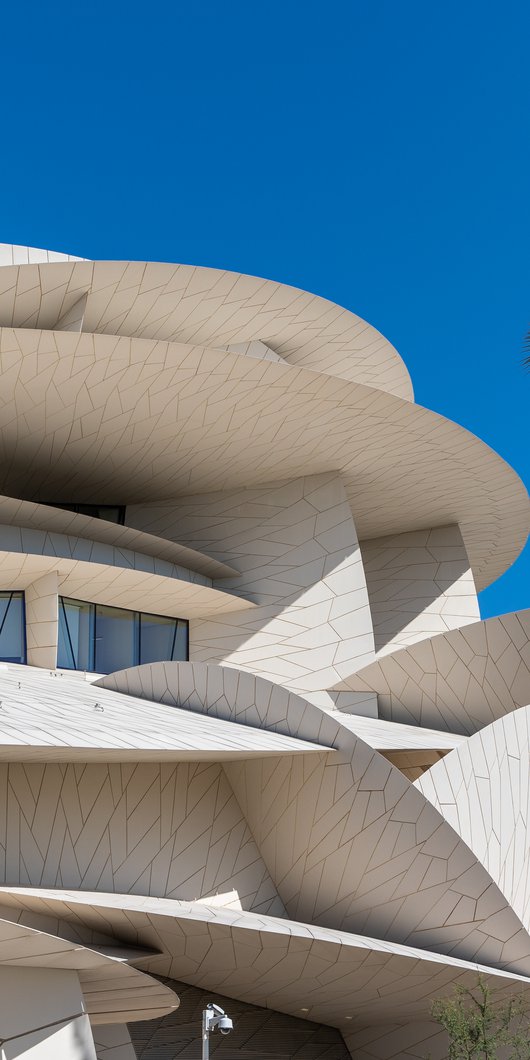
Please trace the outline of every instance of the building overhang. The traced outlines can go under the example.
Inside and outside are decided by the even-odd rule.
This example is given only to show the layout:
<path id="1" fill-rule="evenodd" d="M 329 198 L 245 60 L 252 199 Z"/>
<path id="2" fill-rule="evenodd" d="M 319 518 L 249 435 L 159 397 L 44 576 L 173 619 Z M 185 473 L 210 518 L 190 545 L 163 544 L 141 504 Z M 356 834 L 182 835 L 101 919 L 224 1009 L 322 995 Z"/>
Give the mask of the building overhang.
<path id="1" fill-rule="evenodd" d="M 460 525 L 478 590 L 505 571 L 525 544 L 530 518 L 529 498 L 521 481 L 499 456 L 466 430 L 432 412 L 380 390 L 300 368 L 180 343 L 94 334 L 0 328 L 0 353 L 3 358 L 3 418 L 0 439 L 3 456 L 1 491 L 40 501 L 60 496 L 79 501 L 103 503 L 146 503 L 196 493 L 226 490 L 335 470 L 342 474 L 360 539 L 455 523 Z"/>

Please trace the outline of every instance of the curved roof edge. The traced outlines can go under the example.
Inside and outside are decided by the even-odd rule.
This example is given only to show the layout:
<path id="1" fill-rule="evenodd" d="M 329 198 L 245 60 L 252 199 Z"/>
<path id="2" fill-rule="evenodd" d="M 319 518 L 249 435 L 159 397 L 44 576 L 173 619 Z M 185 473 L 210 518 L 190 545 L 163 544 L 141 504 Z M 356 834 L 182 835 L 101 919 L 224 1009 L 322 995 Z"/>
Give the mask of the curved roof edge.
<path id="1" fill-rule="evenodd" d="M 125 923 L 141 943 L 158 948 L 162 955 L 140 962 L 149 975 L 166 976 L 189 983 L 251 1003 L 300 1016 L 302 1003 L 309 1005 L 305 1018 L 338 1027 L 343 1031 L 356 1026 L 350 1020 L 385 1023 L 398 1015 L 410 1020 L 429 1017 L 431 998 L 445 993 L 455 983 L 471 987 L 480 973 L 485 976 L 501 998 L 530 986 L 530 980 L 524 974 L 474 962 L 422 948 L 386 942 L 376 937 L 360 935 L 270 916 L 230 910 L 197 902 L 74 890 L 1 887 L 0 900 L 7 905 L 34 914 L 55 916 L 79 930 L 111 930 L 119 936 Z"/>
<path id="2" fill-rule="evenodd" d="M 96 333 L 36 329 L 0 327 L 0 346 L 11 366 L 3 378 L 3 433 L 10 460 L 3 463 L 2 492 L 44 499 L 63 494 L 66 481 L 71 500 L 82 499 L 117 503 L 116 485 L 134 482 L 134 494 L 126 497 L 127 504 L 254 485 L 333 469 L 342 471 L 360 539 L 459 522 L 478 590 L 503 573 L 525 545 L 529 520 L 528 494 L 514 471 L 482 441 L 442 416 L 376 388 L 305 369 L 180 342 Z M 96 387 L 97 409 L 89 405 L 87 424 L 79 412 L 85 391 Z M 62 430 L 71 429 L 67 448 L 56 443 L 57 418 Z M 152 415 L 137 424 L 140 402 Z M 118 387 L 128 396 L 125 410 L 116 396 Z M 41 424 L 32 436 L 26 432 L 29 420 Z M 104 385 L 99 377 L 106 363 L 109 367 Z M 32 378 L 32 386 L 23 385 L 22 378 Z"/>
<path id="3" fill-rule="evenodd" d="M 121 943 L 112 948 L 70 939 L 58 933 L 59 925 L 55 916 L 39 917 L 39 927 L 35 926 L 35 918 L 19 907 L 9 919 L 5 918 L 6 909 L 1 905 L 0 933 L 1 951 L 0 967 L 76 970 L 88 1015 L 93 1023 L 126 1022 L 152 1018 L 172 1012 L 179 1006 L 179 999 L 171 989 L 129 963 L 129 959 L 135 962 L 145 956 L 140 948 Z"/>
<path id="4" fill-rule="evenodd" d="M 84 261 L 89 259 L 83 258 L 56 251 L 14 244 L 10 244 L 0 243 L 0 266 L 27 264 L 36 264 L 67 261 Z"/>
<path id="5" fill-rule="evenodd" d="M 68 535 L 90 541 L 151 556 L 155 559 L 164 560 L 210 579 L 237 576 L 236 569 L 206 554 L 172 540 L 129 526 L 71 511 L 57 506 L 0 495 L 0 521 L 2 525 L 42 530 L 52 534 Z"/>
<path id="6" fill-rule="evenodd" d="M 311 775 L 286 788 L 281 775 L 257 761 L 227 764 L 229 780 L 265 864 L 275 866 L 271 874 L 290 918 L 377 936 L 393 942 L 433 949 L 449 947 L 452 954 L 466 960 L 483 959 L 525 974 L 530 973 L 530 938 L 490 877 L 450 825 L 425 798 L 415 799 L 420 793 L 395 766 L 345 726 L 338 718 L 263 678 L 213 663 L 149 663 L 100 678 L 96 685 L 244 725 L 253 724 L 287 735 L 300 737 L 341 751 L 336 763 L 323 755 Z M 412 864 L 423 865 L 434 849 L 451 851 L 442 887 L 433 903 L 432 879 L 428 873 L 419 882 Z M 376 830 L 353 825 L 358 795 L 368 790 L 375 791 L 379 817 L 381 792 L 385 811 Z M 466 909 L 466 928 L 462 928 L 462 910 L 470 871 L 480 882 L 481 901 Z M 510 940 L 500 949 L 490 910 L 505 917 Z M 337 835 L 343 838 L 337 851 L 330 842 L 331 832 L 340 819 Z M 296 843 L 293 848 L 290 822 L 296 818 Z M 442 909 L 453 910 L 440 928 Z M 401 835 L 405 803 L 408 826 Z M 321 868 L 316 878 L 312 870 L 317 862 Z M 399 858 L 406 848 L 406 868 Z M 339 770 L 347 769 L 338 785 Z M 455 924 L 460 938 L 455 947 Z M 401 897 L 394 905 L 397 886 Z M 406 893 L 413 879 L 415 889 Z"/>
<path id="7" fill-rule="evenodd" d="M 180 332 L 207 330 L 206 344 L 212 348 L 261 343 L 265 358 L 275 356 L 290 364 L 371 386 L 412 402 L 414 396 L 410 376 L 405 364 L 393 345 L 375 328 L 348 309 L 303 289 L 260 277 L 206 267 L 159 262 L 121 261 L 93 261 L 56 252 L 0 244 L 0 265 L 13 268 L 9 305 L 14 308 L 14 317 L 8 320 L 0 302 L 0 326 L 23 326 L 32 315 L 41 316 L 37 327 L 73 329 L 70 317 L 75 305 L 83 301 L 81 330 L 134 336 L 178 339 Z M 49 298 L 50 283 L 41 268 L 51 269 L 60 265 L 61 312 L 52 319 L 55 300 Z M 28 285 L 19 267 L 40 265 L 36 283 Z M 17 301 L 21 295 L 24 320 L 17 319 Z M 70 274 L 64 275 L 65 262 L 71 265 Z M 255 347 L 251 355 L 260 356 Z M 142 304 L 140 315 L 137 302 Z"/>
<path id="8" fill-rule="evenodd" d="M 380 716 L 388 721 L 443 730 L 470 736 L 497 720 L 530 703 L 530 609 L 475 622 L 421 641 L 385 656 L 367 665 L 337 685 L 337 689 L 377 692 Z"/>

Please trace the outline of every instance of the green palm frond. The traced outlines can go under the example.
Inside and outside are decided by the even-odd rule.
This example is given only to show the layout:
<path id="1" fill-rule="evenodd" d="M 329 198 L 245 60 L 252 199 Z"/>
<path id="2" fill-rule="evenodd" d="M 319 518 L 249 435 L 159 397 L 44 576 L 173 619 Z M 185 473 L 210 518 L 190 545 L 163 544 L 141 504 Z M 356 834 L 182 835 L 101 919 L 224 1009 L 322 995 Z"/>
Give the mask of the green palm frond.
<path id="1" fill-rule="evenodd" d="M 526 334 L 523 340 L 522 348 L 524 356 L 523 359 L 523 365 L 530 371 L 530 329 Z"/>

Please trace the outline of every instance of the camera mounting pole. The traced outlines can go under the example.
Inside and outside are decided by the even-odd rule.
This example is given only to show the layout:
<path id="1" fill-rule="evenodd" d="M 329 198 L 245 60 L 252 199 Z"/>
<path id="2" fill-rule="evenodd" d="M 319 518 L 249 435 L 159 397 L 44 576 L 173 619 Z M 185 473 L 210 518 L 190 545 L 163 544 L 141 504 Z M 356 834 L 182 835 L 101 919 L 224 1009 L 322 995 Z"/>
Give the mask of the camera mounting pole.
<path id="1" fill-rule="evenodd" d="M 209 1060 L 210 1055 L 209 1050 L 209 1034 L 219 1028 L 222 1035 L 228 1035 L 233 1028 L 233 1021 L 226 1014 L 221 1007 L 213 1003 L 209 1003 L 202 1013 L 202 1060 Z"/>

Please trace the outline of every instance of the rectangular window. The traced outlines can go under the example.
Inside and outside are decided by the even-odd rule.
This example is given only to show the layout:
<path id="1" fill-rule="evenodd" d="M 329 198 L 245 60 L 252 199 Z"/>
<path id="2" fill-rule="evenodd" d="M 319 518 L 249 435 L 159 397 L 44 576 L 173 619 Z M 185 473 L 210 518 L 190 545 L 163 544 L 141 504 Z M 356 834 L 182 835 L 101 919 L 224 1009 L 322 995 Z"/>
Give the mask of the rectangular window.
<path id="1" fill-rule="evenodd" d="M 108 673 L 136 665 L 138 661 L 137 643 L 138 637 L 137 629 L 138 623 L 138 613 L 119 608 L 97 605 L 96 607 L 95 640 L 95 670 L 99 673 Z"/>
<path id="2" fill-rule="evenodd" d="M 25 664 L 26 659 L 25 615 L 24 600 L 24 593 L 20 591 L 1 591 L 0 596 L 0 661 Z"/>
<path id="3" fill-rule="evenodd" d="M 188 622 L 184 620 L 59 597 L 59 631 L 58 664 L 60 668 L 90 671 L 100 673 L 109 673 L 143 663 L 162 661 L 185 661 L 188 657 Z"/>
<path id="4" fill-rule="evenodd" d="M 159 661 L 182 661 L 188 659 L 188 623 L 182 620 L 144 613 L 140 614 L 140 637 L 139 654 L 141 663 L 147 663 Z"/>
<path id="5" fill-rule="evenodd" d="M 55 502 L 41 502 L 46 505 L 79 514 L 82 514 L 93 518 L 97 518 L 124 525 L 125 517 L 125 506 L 111 505 L 70 504 Z"/>
<path id="6" fill-rule="evenodd" d="M 62 668 L 89 671 L 94 671 L 94 617 L 95 605 L 81 601 L 59 597 L 58 666 Z"/>

